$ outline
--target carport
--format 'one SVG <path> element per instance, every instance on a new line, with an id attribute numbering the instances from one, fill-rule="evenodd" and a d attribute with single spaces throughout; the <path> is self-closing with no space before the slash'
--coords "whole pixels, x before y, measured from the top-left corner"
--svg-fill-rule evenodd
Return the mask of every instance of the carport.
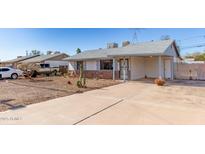
<path id="1" fill-rule="evenodd" d="M 113 58 L 113 80 L 115 80 L 115 73 L 116 71 L 120 71 L 120 79 L 127 80 L 136 80 L 142 78 L 161 78 L 173 80 L 174 74 L 174 68 L 173 64 L 174 62 L 174 58 L 170 56 L 154 56 L 150 55 L 152 56 L 125 56 L 117 57 Z"/>

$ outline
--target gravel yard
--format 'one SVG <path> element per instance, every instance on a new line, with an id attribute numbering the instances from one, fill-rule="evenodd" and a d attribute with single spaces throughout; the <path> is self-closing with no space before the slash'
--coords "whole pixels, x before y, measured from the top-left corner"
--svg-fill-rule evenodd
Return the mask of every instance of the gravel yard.
<path id="1" fill-rule="evenodd" d="M 48 100 L 56 98 L 70 95 L 75 93 L 79 93 L 108 86 L 117 84 L 121 83 L 118 81 L 108 80 L 98 79 L 100 80 L 92 79 L 87 79 L 87 88 L 79 88 L 76 86 L 76 82 L 79 78 L 56 77 L 40 77 L 32 80 L 28 79 L 8 80 L 0 80 L 0 112 L 10 109 L 15 109 L 24 107 L 26 105 L 37 103 Z M 68 84 L 68 81 L 72 82 L 70 83 L 72 84 Z"/>
<path id="2" fill-rule="evenodd" d="M 89 92 L 79 93 L 69 96 L 59 98 L 28 106 L 18 110 L 11 110 L 7 112 L 0 112 L 0 124 L 72 124 L 76 125 L 77 124 L 86 125 L 84 124 L 94 125 L 98 124 L 102 125 L 111 124 L 111 125 L 118 124 L 122 125 L 129 124 L 172 124 L 205 124 L 205 81 L 196 81 L 180 80 L 168 81 L 165 86 L 158 86 L 153 83 L 153 80 L 143 80 L 139 81 L 130 81 L 120 84 L 90 91 Z M 103 80 L 98 80 L 98 84 L 114 84 L 116 83 L 109 83 L 115 81 Z M 49 92 L 46 90 L 41 94 L 37 94 L 42 97 L 42 94 Z M 92 80 L 93 88 L 96 82 Z M 24 97 L 29 93 L 25 91 L 26 95 L 20 94 Z M 18 88 L 15 93 L 19 93 Z M 42 87 L 43 83 L 38 85 Z"/>

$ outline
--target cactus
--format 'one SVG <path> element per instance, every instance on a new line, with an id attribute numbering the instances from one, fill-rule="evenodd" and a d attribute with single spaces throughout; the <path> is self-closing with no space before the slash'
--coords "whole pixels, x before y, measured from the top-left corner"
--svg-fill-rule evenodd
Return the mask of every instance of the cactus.
<path id="1" fill-rule="evenodd" d="M 77 86 L 80 88 L 86 88 L 86 79 L 83 74 L 83 63 L 81 63 L 80 66 L 80 73 L 79 80 L 77 82 Z"/>

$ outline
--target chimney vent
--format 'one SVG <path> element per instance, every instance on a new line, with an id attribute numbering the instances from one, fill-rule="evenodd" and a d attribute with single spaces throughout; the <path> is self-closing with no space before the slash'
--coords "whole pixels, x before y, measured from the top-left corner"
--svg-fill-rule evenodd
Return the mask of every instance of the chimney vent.
<path id="1" fill-rule="evenodd" d="M 118 44 L 116 43 L 107 43 L 107 47 L 108 49 L 111 48 L 118 48 Z"/>
<path id="2" fill-rule="evenodd" d="M 130 43 L 130 41 L 123 41 L 122 43 L 122 47 L 128 46 Z"/>

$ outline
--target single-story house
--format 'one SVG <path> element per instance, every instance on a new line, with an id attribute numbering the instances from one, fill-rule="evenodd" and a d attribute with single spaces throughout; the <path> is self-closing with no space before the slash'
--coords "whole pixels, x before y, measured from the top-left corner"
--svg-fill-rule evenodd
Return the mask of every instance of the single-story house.
<path id="1" fill-rule="evenodd" d="M 74 72 L 79 73 L 79 67 L 80 63 L 83 64 L 85 76 L 93 78 L 98 77 L 100 78 L 111 79 L 136 80 L 142 78 L 157 78 L 174 79 L 174 62 L 181 61 L 181 57 L 178 49 L 174 40 L 162 40 L 158 41 L 143 42 L 135 44 L 131 44 L 127 41 L 122 43 L 122 47 L 117 47 L 119 46 L 115 43 L 107 45 L 109 46 L 105 49 L 88 50 L 64 59 L 69 61 L 69 70 Z"/>
<path id="2" fill-rule="evenodd" d="M 33 55 L 31 56 L 19 56 L 16 58 L 11 60 L 5 61 L 0 61 L 0 66 L 3 67 L 8 67 L 17 68 L 17 65 L 23 61 L 26 60 L 37 57 L 37 56 L 41 56 L 39 55 Z"/>
<path id="3" fill-rule="evenodd" d="M 32 63 L 39 64 L 49 64 L 49 67 L 58 67 L 62 65 L 62 66 L 66 66 L 64 65 L 68 66 L 68 62 L 64 61 L 63 59 L 68 57 L 68 55 L 64 53 L 52 53 L 50 54 L 44 55 L 40 55 L 40 56 L 29 59 L 22 61 L 21 60 L 21 64 L 34 64 Z"/>

